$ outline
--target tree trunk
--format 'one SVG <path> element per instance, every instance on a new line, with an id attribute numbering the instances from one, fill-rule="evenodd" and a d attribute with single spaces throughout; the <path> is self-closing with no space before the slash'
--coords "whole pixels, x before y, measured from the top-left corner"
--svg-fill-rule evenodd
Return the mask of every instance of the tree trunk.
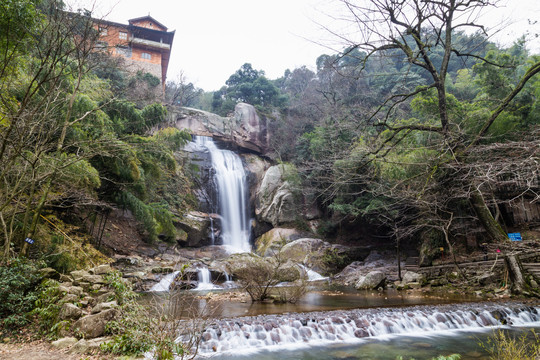
<path id="1" fill-rule="evenodd" d="M 494 218 L 486 204 L 484 199 L 481 193 L 478 189 L 474 189 L 471 195 L 470 200 L 471 204 L 475 211 L 480 221 L 490 238 L 494 241 L 499 243 L 508 241 L 508 237 L 504 230 L 503 230 L 501 226 Z"/>
<path id="2" fill-rule="evenodd" d="M 515 293 L 522 293 L 526 285 L 524 279 L 522 271 L 521 264 L 518 258 L 514 255 L 509 255 L 505 257 L 505 262 L 510 278 L 512 282 L 512 291 Z"/>

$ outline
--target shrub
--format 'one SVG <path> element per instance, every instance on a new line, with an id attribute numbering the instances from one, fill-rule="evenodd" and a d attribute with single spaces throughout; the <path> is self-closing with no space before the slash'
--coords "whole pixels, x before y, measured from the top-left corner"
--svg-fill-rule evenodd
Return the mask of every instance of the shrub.
<path id="1" fill-rule="evenodd" d="M 13 330 L 25 325 L 29 322 L 29 312 L 33 309 L 39 293 L 37 289 L 41 279 L 39 272 L 41 264 L 22 259 L 15 259 L 14 261 L 6 265 L 0 267 L 0 323 L 5 330 Z"/>
<path id="2" fill-rule="evenodd" d="M 66 294 L 59 291 L 59 282 L 49 279 L 44 282 L 40 288 L 40 292 L 35 304 L 36 306 L 32 313 L 38 317 L 39 321 L 39 331 L 51 339 L 56 337 L 61 327 L 67 323 L 65 322 L 58 322 L 58 316 L 62 305 L 61 298 Z"/>
<path id="3" fill-rule="evenodd" d="M 540 358 L 540 336 L 534 332 L 534 330 L 524 333 L 518 337 L 514 337 L 507 334 L 502 330 L 499 329 L 484 343 L 479 344 L 484 350 L 488 352 L 491 360 L 534 360 Z"/>

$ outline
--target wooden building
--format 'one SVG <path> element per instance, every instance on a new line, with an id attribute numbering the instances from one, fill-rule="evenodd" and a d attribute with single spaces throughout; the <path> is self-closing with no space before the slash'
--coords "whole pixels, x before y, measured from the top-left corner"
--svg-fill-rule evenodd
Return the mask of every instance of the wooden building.
<path id="1" fill-rule="evenodd" d="M 168 28 L 149 15 L 128 20 L 128 24 L 123 24 L 102 20 L 94 19 L 95 28 L 99 31 L 100 36 L 97 45 L 98 48 L 106 49 L 111 55 L 122 57 L 125 61 L 127 71 L 135 72 L 142 70 L 152 74 L 159 78 L 164 89 L 170 57 L 175 31 L 167 32 Z"/>

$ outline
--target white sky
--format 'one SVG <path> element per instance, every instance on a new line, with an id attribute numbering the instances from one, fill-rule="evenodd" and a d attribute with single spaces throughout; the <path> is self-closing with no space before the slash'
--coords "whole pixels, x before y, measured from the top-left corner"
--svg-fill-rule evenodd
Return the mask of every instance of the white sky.
<path id="1" fill-rule="evenodd" d="M 231 75 L 245 63 L 251 63 L 256 70 L 264 70 L 268 78 L 274 79 L 283 75 L 284 71 L 305 65 L 314 70 L 317 56 L 341 48 L 318 23 L 332 28 L 335 24 L 325 13 L 334 6 L 341 6 L 337 0 L 97 0 L 69 0 L 66 2 L 75 8 L 80 7 L 91 8 L 95 1 L 94 15 L 114 22 L 127 23 L 127 19 L 150 15 L 169 28 L 169 31 L 176 30 L 168 72 L 168 80 L 173 80 L 182 72 L 190 82 L 207 91 L 218 90 Z M 506 46 L 528 30 L 540 33 L 540 0 L 501 0 L 506 6 L 492 10 L 483 18 L 488 25 L 494 25 L 503 20 L 512 22 L 512 26 L 499 33 L 496 39 Z M 529 45 L 535 53 L 540 53 L 540 38 Z M 528 25 L 528 19 L 539 22 L 533 25 Z"/>

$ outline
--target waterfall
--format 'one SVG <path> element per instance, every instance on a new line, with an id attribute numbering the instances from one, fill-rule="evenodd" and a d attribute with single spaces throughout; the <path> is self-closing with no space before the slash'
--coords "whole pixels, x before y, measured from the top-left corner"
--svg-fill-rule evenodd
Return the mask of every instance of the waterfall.
<path id="1" fill-rule="evenodd" d="M 308 281 L 312 281 L 327 280 L 328 278 L 329 277 L 324 277 L 318 273 L 313 270 L 308 268 L 305 266 L 301 264 L 298 264 L 298 265 L 307 276 L 308 277 Z"/>
<path id="2" fill-rule="evenodd" d="M 198 276 L 198 284 L 196 288 L 193 290 L 210 290 L 218 288 L 220 288 L 212 283 L 211 280 L 211 274 L 208 268 L 204 267 L 198 269 L 197 278 Z"/>
<path id="3" fill-rule="evenodd" d="M 176 277 L 180 272 L 181 271 L 176 271 L 174 272 L 169 274 L 163 277 L 160 282 L 154 285 L 150 290 L 152 292 L 160 292 L 169 291 L 170 287 L 172 283 Z"/>
<path id="4" fill-rule="evenodd" d="M 212 165 L 215 170 L 215 179 L 219 196 L 219 213 L 221 217 L 222 236 L 223 244 L 229 246 L 232 252 L 250 252 L 250 246 L 249 242 L 250 236 L 250 228 L 248 216 L 248 207 L 246 174 L 241 160 L 239 156 L 233 152 L 228 150 L 218 149 L 211 137 L 199 136 L 194 136 L 194 142 L 198 145 L 206 148 L 209 152 L 211 156 Z"/>
<path id="5" fill-rule="evenodd" d="M 217 352 L 236 352 L 240 349 L 247 351 L 259 351 L 263 349 L 282 349 L 288 346 L 308 346 L 342 342 L 357 342 L 370 337 L 381 337 L 407 335 L 425 336 L 460 330 L 474 330 L 504 326 L 540 326 L 540 308 L 521 306 L 512 308 L 501 306 L 476 304 L 472 305 L 462 304 L 460 305 L 444 305 L 436 307 L 420 307 L 393 309 L 360 309 L 345 311 L 318 312 L 302 314 L 266 315 L 219 320 L 204 331 L 199 349 L 201 355 Z"/>

